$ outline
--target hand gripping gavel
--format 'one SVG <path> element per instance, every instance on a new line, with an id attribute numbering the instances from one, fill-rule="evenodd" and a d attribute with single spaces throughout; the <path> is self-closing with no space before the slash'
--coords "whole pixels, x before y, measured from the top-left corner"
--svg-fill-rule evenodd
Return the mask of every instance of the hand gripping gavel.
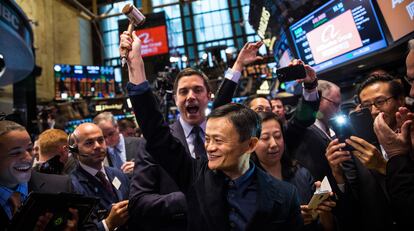
<path id="1" fill-rule="evenodd" d="M 134 5 L 130 4 L 127 4 L 123 7 L 122 12 L 122 13 L 126 15 L 130 22 L 127 30 L 131 36 L 135 26 L 137 26 L 142 25 L 145 21 L 146 18 L 145 17 Z M 126 50 L 122 52 L 121 57 L 121 62 L 123 68 L 127 61 L 128 51 Z"/>

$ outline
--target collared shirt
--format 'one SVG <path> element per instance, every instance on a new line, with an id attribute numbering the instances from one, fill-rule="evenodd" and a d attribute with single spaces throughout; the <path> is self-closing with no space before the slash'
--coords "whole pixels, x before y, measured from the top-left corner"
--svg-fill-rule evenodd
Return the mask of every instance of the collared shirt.
<path id="1" fill-rule="evenodd" d="M 118 151 L 121 161 L 122 159 L 122 164 L 126 162 L 126 153 L 125 140 L 122 134 L 119 134 L 120 139 L 117 145 L 113 147 L 108 147 L 108 152 L 110 152 L 110 154 L 114 154 L 115 150 L 114 150 L 115 148 L 119 150 L 119 153 Z"/>
<path id="2" fill-rule="evenodd" d="M 251 219 L 253 215 L 256 210 L 257 194 L 257 185 L 254 179 L 254 173 L 256 168 L 253 162 L 250 162 L 250 166 L 248 170 L 241 176 L 235 180 L 231 180 L 228 178 L 226 178 L 226 182 L 228 186 L 227 195 L 227 200 L 229 207 L 229 215 L 230 229 L 240 231 L 245 230 L 246 226 Z"/>
<path id="3" fill-rule="evenodd" d="M 321 120 L 317 119 L 316 118 L 314 125 L 320 129 L 331 141 L 333 136 L 334 137 L 335 136 L 335 132 L 331 129 L 326 127 Z M 329 134 L 326 132 L 329 131 Z"/>
<path id="4" fill-rule="evenodd" d="M 183 128 L 186 139 L 187 144 L 191 155 L 193 158 L 197 158 L 196 157 L 194 149 L 194 143 L 196 138 L 196 134 L 192 133 L 193 126 L 189 124 L 180 117 L 179 116 L 179 121 L 181 124 Z M 204 134 L 199 134 L 204 142 L 205 140 L 205 132 L 206 122 L 205 120 L 198 126 L 202 129 L 202 133 Z"/>
<path id="5" fill-rule="evenodd" d="M 8 201 L 13 192 L 19 192 L 21 196 L 21 200 L 23 203 L 26 199 L 28 194 L 28 184 L 26 183 L 21 183 L 23 184 L 19 184 L 15 190 L 13 190 L 4 186 L 0 186 L 0 204 L 5 212 L 9 218 L 10 220 L 12 217 L 12 209 L 9 202 Z"/>
<path id="6" fill-rule="evenodd" d="M 103 166 L 103 164 L 100 170 L 95 169 L 80 162 L 79 161 L 80 166 L 87 172 L 98 179 L 96 176 L 96 173 L 97 175 L 98 171 L 100 171 L 104 173 L 105 177 L 108 181 L 109 182 L 110 182 L 108 177 Z"/>

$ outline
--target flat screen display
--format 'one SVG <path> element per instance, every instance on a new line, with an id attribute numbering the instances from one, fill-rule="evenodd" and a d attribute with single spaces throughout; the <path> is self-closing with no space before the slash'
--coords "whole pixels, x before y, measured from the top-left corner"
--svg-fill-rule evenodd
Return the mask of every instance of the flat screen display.
<path id="1" fill-rule="evenodd" d="M 312 66 L 318 72 L 334 67 L 338 65 L 379 50 L 388 46 L 376 15 L 371 1 L 365 0 L 347 0 L 345 1 L 331 0 L 313 12 L 294 24 L 289 28 L 293 41 L 296 50 L 300 59 Z"/>
<path id="2" fill-rule="evenodd" d="M 280 34 L 279 38 L 274 44 L 273 51 L 276 64 L 276 67 L 279 68 L 287 66 L 289 64 L 293 57 L 290 50 L 288 41 L 286 35 L 286 34 L 283 30 Z"/>
<path id="3" fill-rule="evenodd" d="M 114 98 L 116 94 L 119 84 L 115 84 L 114 68 L 109 66 L 87 66 L 75 65 L 57 64 L 54 66 L 55 86 L 55 99 L 60 100 L 65 100 L 83 98 L 92 98 L 97 99 Z"/>
<path id="4" fill-rule="evenodd" d="M 136 32 L 135 32 L 142 42 L 141 49 L 141 53 L 143 57 L 155 56 L 158 55 L 167 54 L 169 51 L 167 35 L 166 27 L 165 25 L 161 25 L 161 26 L 152 27 L 136 30 Z"/>
<path id="5" fill-rule="evenodd" d="M 377 0 L 380 9 L 394 42 L 414 31 L 414 0 L 409 1 L 409 0 L 402 1 L 394 0 Z"/>

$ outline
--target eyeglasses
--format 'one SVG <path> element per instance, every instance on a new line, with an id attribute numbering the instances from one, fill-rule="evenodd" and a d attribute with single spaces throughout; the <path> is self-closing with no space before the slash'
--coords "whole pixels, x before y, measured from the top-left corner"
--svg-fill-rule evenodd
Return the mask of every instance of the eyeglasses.
<path id="1" fill-rule="evenodd" d="M 362 107 L 360 108 L 367 108 L 371 109 L 372 105 L 373 105 L 377 108 L 379 108 L 383 106 L 386 102 L 392 98 L 394 97 L 392 96 L 389 97 L 384 99 L 382 99 L 380 98 L 375 100 L 373 103 L 367 102 L 362 102 L 360 106 Z"/>
<path id="2" fill-rule="evenodd" d="M 252 109 L 256 112 L 270 112 L 272 111 L 271 107 L 258 106 L 258 107 Z"/>
<path id="3" fill-rule="evenodd" d="M 404 78 L 407 82 L 408 83 L 411 85 L 414 83 L 414 78 L 409 78 L 408 76 L 404 76 Z"/>
<path id="4" fill-rule="evenodd" d="M 341 103 L 336 102 L 330 99 L 323 96 L 320 97 L 322 98 L 333 104 L 335 107 L 340 107 Z"/>

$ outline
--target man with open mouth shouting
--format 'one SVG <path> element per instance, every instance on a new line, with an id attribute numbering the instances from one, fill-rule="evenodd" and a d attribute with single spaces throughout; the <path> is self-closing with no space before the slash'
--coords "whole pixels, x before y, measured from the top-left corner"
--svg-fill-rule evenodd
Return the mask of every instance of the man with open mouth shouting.
<path id="1" fill-rule="evenodd" d="M 166 124 L 158 108 L 157 102 L 146 80 L 145 69 L 140 50 L 141 43 L 138 37 L 133 33 L 133 40 L 127 31 L 121 35 L 120 51 L 129 50 L 128 58 L 129 78 L 130 82 L 127 87 L 137 120 L 147 141 L 146 147 L 151 156 L 165 169 L 180 189 L 185 194 L 188 208 L 187 219 L 187 230 L 291 230 L 295 230 L 302 224 L 296 190 L 292 186 L 276 180 L 267 175 L 248 161 L 250 154 L 255 148 L 260 132 L 260 120 L 254 111 L 238 104 L 229 104 L 215 109 L 205 122 L 197 115 L 204 115 L 201 106 L 208 101 L 208 97 L 199 77 L 192 76 L 177 78 L 178 85 L 175 89 L 175 99 L 182 115 L 180 119 L 185 118 L 192 122 L 198 122 L 206 123 L 205 145 L 208 155 L 208 160 L 201 157 L 196 159 L 189 157 L 185 147 L 173 134 Z M 240 53 L 239 57 L 247 56 L 245 60 L 257 60 L 256 53 L 262 42 L 247 44 Z M 133 181 L 143 177 L 134 171 Z M 150 211 L 133 211 L 137 208 L 130 207 L 131 214 Z M 197 95 L 204 96 L 205 101 L 198 102 Z M 226 100 L 221 100 L 216 106 L 224 104 Z M 220 88 L 225 92 L 226 85 Z M 142 195 L 130 195 L 137 198 Z M 172 208 L 165 205 L 165 210 Z"/>

